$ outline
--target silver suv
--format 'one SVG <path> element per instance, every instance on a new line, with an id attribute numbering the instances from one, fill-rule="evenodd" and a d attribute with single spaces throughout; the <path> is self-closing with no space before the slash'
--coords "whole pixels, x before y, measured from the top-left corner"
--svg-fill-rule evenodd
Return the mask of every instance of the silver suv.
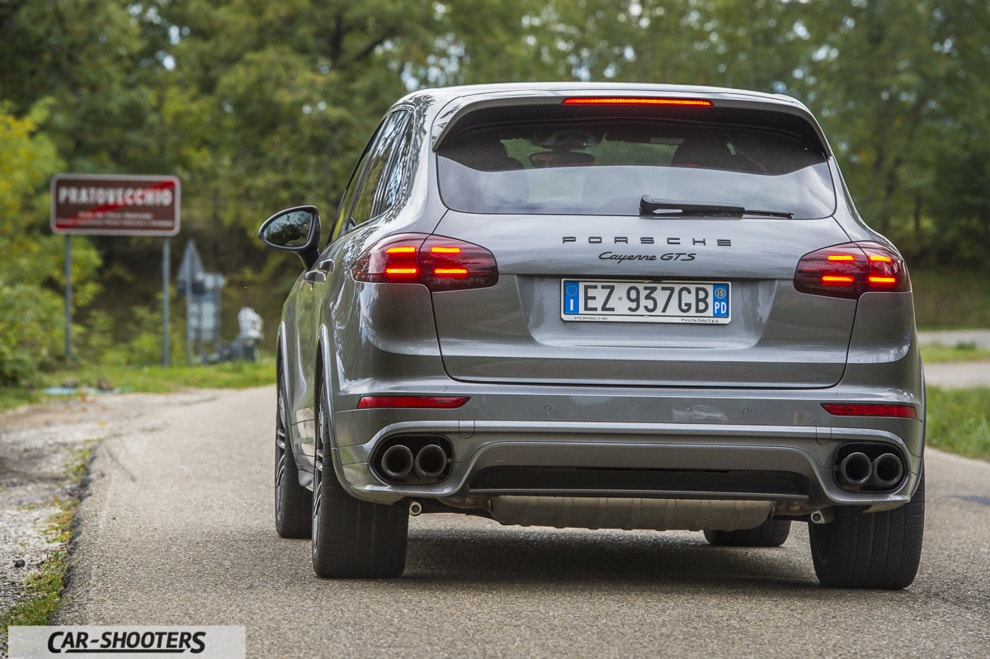
<path id="1" fill-rule="evenodd" d="M 808 522 L 815 569 L 822 585 L 899 589 L 913 581 L 921 554 L 924 511 L 924 389 L 908 272 L 896 248 L 859 218 L 822 131 L 808 109 L 792 98 L 738 90 L 679 86 L 559 83 L 471 86 L 419 91 L 402 98 L 388 111 L 358 161 L 325 238 L 316 206 L 301 206 L 278 212 L 262 224 L 259 237 L 273 247 L 296 252 L 305 266 L 285 303 L 278 335 L 278 404 L 276 435 L 276 529 L 284 537 L 312 537 L 313 568 L 322 577 L 396 577 L 404 571 L 408 516 L 442 512 L 484 516 L 507 525 L 700 531 L 714 545 L 768 547 L 783 544 L 793 521 Z"/>

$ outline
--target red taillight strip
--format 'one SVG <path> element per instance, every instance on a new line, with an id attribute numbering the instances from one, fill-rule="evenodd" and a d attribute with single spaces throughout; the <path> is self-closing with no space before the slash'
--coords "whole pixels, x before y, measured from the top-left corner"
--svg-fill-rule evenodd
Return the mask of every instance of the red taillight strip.
<path id="1" fill-rule="evenodd" d="M 469 397 L 436 396 L 366 396 L 359 399 L 358 409 L 393 408 L 424 408 L 447 409 L 459 408 L 468 402 Z"/>
<path id="2" fill-rule="evenodd" d="M 350 269 L 356 281 L 379 283 L 417 283 L 425 285 L 433 292 L 481 288 L 495 285 L 498 280 L 498 266 L 492 253 L 484 247 L 457 239 L 425 234 L 399 234 L 385 239 L 366 250 Z"/>
<path id="3" fill-rule="evenodd" d="M 563 100 L 562 104 L 567 105 L 626 105 L 692 107 L 710 107 L 714 104 L 710 100 L 700 99 L 673 98 L 627 97 L 571 97 Z"/>
<path id="4" fill-rule="evenodd" d="M 805 255 L 799 260 L 794 279 L 795 287 L 799 292 L 854 299 L 867 292 L 910 292 L 910 283 L 905 265 L 900 255 L 885 245 L 871 242 L 837 244 Z"/>
<path id="5" fill-rule="evenodd" d="M 822 407 L 829 413 L 836 416 L 862 416 L 889 417 L 917 419 L 917 410 L 913 405 L 893 404 L 872 404 L 850 403 L 821 403 Z"/>

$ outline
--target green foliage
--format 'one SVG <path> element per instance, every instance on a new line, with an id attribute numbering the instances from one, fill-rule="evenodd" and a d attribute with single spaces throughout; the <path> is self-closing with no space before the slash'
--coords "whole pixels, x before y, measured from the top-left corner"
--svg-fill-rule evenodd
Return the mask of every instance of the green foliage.
<path id="1" fill-rule="evenodd" d="M 27 404 L 43 402 L 49 399 L 41 389 L 48 386 L 59 386 L 68 381 L 78 382 L 80 389 L 75 395 L 82 399 L 98 394 L 93 393 L 101 379 L 109 381 L 115 389 L 124 392 L 167 393 L 189 388 L 202 388 L 211 389 L 228 388 L 237 389 L 271 385 L 275 380 L 275 361 L 271 353 L 262 353 L 256 362 L 237 361 L 205 366 L 200 365 L 163 367 L 159 365 L 141 366 L 107 365 L 80 365 L 69 370 L 58 370 L 39 376 L 38 389 L 0 387 L 0 411 Z"/>
<path id="2" fill-rule="evenodd" d="M 962 362 L 990 360 L 990 350 L 980 349 L 973 343 L 960 343 L 955 345 L 949 346 L 938 344 L 923 345 L 921 349 L 923 362 L 927 364 L 954 362 Z"/>
<path id="3" fill-rule="evenodd" d="M 117 387 L 130 391 L 139 391 L 151 393 L 165 393 L 187 388 L 232 388 L 237 389 L 271 385 L 275 380 L 275 369 L 274 358 L 270 355 L 263 355 L 255 362 L 240 361 L 228 362 L 206 366 L 175 366 L 166 369 L 160 366 L 150 366 L 138 368 L 90 368 L 88 379 L 92 381 L 98 373 L 107 378 Z"/>
<path id="4" fill-rule="evenodd" d="M 42 99 L 23 118 L 10 114 L 10 104 L 0 104 L 0 211 L 0 387 L 31 379 L 37 369 L 51 366 L 60 352 L 64 322 L 64 308 L 56 288 L 64 285 L 64 253 L 62 239 L 50 234 L 47 227 L 48 205 L 47 185 L 49 176 L 61 166 L 52 141 L 37 128 L 47 118 L 50 102 Z M 99 262 L 98 255 L 84 240 L 77 240 L 72 276 L 81 283 L 77 288 L 77 303 L 87 304 L 99 288 L 91 276 Z"/>
<path id="5" fill-rule="evenodd" d="M 12 100 L 18 113 L 26 111 L 40 98 L 52 98 L 51 115 L 47 126 L 60 154 L 69 161 L 74 172 L 112 172 L 154 150 L 156 114 L 146 82 L 158 75 L 158 63 L 147 49 L 137 22 L 132 19 L 130 3 L 83 0 L 61 0 L 57 2 L 12 1 L 3 3 L 4 39 L 0 40 L 0 58 L 5 64 L 0 70 L 0 97 Z"/>
<path id="6" fill-rule="evenodd" d="M 990 275 L 984 270 L 963 272 L 946 269 L 926 269 L 911 269 L 911 275 L 917 326 L 922 329 L 957 328 L 990 328 Z"/>
<path id="7" fill-rule="evenodd" d="M 55 385 L 70 379 L 79 382 L 81 387 L 94 389 L 101 378 L 109 380 L 115 388 L 125 392 L 168 393 L 187 388 L 230 388 L 237 389 L 271 385 L 275 380 L 275 368 L 274 357 L 264 352 L 255 362 L 243 361 L 234 361 L 205 366 L 201 365 L 164 367 L 159 365 L 141 366 L 83 366 L 67 371 L 56 372 L 46 376 L 46 380 Z"/>
<path id="8" fill-rule="evenodd" d="M 141 0 L 122 2 L 12 0 L 1 4 L 0 118 L 0 281 L 57 293 L 62 285 L 62 239 L 47 231 L 47 179 L 53 172 L 177 174 L 183 182 L 183 237 L 196 240 L 209 268 L 226 276 L 224 310 L 252 305 L 274 327 L 286 283 L 298 272 L 295 260 L 262 247 L 253 234 L 262 219 L 282 207 L 314 202 L 329 219 L 360 150 L 389 103 L 413 87 L 497 81 L 602 80 L 709 84 L 787 93 L 807 103 L 823 122 L 864 219 L 893 238 L 915 266 L 977 266 L 990 258 L 990 87 L 979 82 L 990 65 L 990 9 L 980 0 L 910 0 L 894 5 L 877 0 L 810 2 L 767 0 L 363 0 L 281 0 Z M 117 364 L 152 358 L 156 350 L 144 311 L 131 318 L 130 306 L 144 307 L 160 288 L 157 266 L 161 240 L 117 237 L 73 240 L 74 304 L 79 308 L 81 351 L 92 358 L 104 353 Z M 53 315 L 46 344 L 51 355 L 60 323 Z M 55 310 L 41 301 L 37 317 Z M 89 310 L 106 309 L 113 322 Z"/>
<path id="9" fill-rule="evenodd" d="M 62 335 L 58 329 L 62 314 L 62 301 L 52 292 L 30 285 L 5 285 L 0 280 L 0 386 L 16 385 L 31 379 L 39 368 L 48 368 L 54 364 L 56 355 L 60 350 Z"/>
<path id="10" fill-rule="evenodd" d="M 929 446 L 946 450 L 973 458 L 990 459 L 990 388 L 952 389 L 944 389 L 937 387 L 927 387 L 927 417 L 926 438 Z"/>
<path id="11" fill-rule="evenodd" d="M 0 153 L 4 154 L 0 162 L 0 269 L 0 279 L 9 283 L 40 282 L 57 274 L 61 261 L 56 239 L 38 229 L 47 229 L 47 196 L 38 193 L 45 188 L 49 176 L 57 170 L 59 163 L 54 146 L 48 136 L 39 132 L 38 127 L 47 117 L 49 102 L 42 99 L 27 115 L 20 117 L 13 115 L 9 103 L 0 104 Z"/>
<path id="12" fill-rule="evenodd" d="M 162 318 L 160 310 L 152 310 L 146 307 L 134 307 L 132 311 L 132 318 L 126 334 L 133 338 L 126 344 L 126 365 L 148 365 L 162 362 L 162 340 Z M 175 336 L 169 338 L 175 340 Z"/>

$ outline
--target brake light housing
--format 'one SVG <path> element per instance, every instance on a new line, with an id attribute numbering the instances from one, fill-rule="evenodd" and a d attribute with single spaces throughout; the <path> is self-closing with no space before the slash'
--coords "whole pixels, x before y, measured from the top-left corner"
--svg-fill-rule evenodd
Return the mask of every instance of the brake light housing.
<path id="1" fill-rule="evenodd" d="M 851 299 L 857 299 L 863 294 L 869 292 L 907 292 L 911 290 L 909 277 L 904 261 L 898 253 L 886 246 L 873 242 L 839 244 L 804 255 L 799 261 L 794 278 L 795 289 L 804 293 Z"/>
<path id="2" fill-rule="evenodd" d="M 688 98 L 637 97 L 604 96 L 606 97 L 569 97 L 562 100 L 562 105 L 595 105 L 628 106 L 632 105 L 639 106 L 693 107 L 713 107 L 712 101 L 706 99 Z"/>
<path id="3" fill-rule="evenodd" d="M 412 283 L 424 285 L 434 292 L 482 288 L 494 285 L 498 280 L 498 266 L 493 254 L 485 248 L 469 242 L 441 236 L 422 234 L 401 234 L 386 238 L 365 251 L 352 268 L 354 280 L 375 283 Z"/>

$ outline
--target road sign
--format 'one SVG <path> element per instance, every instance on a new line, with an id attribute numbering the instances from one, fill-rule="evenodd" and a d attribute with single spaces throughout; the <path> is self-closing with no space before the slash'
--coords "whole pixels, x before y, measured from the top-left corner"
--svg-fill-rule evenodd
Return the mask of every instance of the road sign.
<path id="1" fill-rule="evenodd" d="M 205 271 L 201 258 L 195 245 L 194 241 L 190 240 L 187 244 L 176 276 L 177 280 L 177 289 L 180 296 L 190 294 L 195 281 L 202 276 Z"/>
<path id="2" fill-rule="evenodd" d="M 55 234 L 175 236 L 180 230 L 180 181 L 174 176 L 79 175 L 61 174 L 53 176 L 51 184 L 51 227 Z"/>

